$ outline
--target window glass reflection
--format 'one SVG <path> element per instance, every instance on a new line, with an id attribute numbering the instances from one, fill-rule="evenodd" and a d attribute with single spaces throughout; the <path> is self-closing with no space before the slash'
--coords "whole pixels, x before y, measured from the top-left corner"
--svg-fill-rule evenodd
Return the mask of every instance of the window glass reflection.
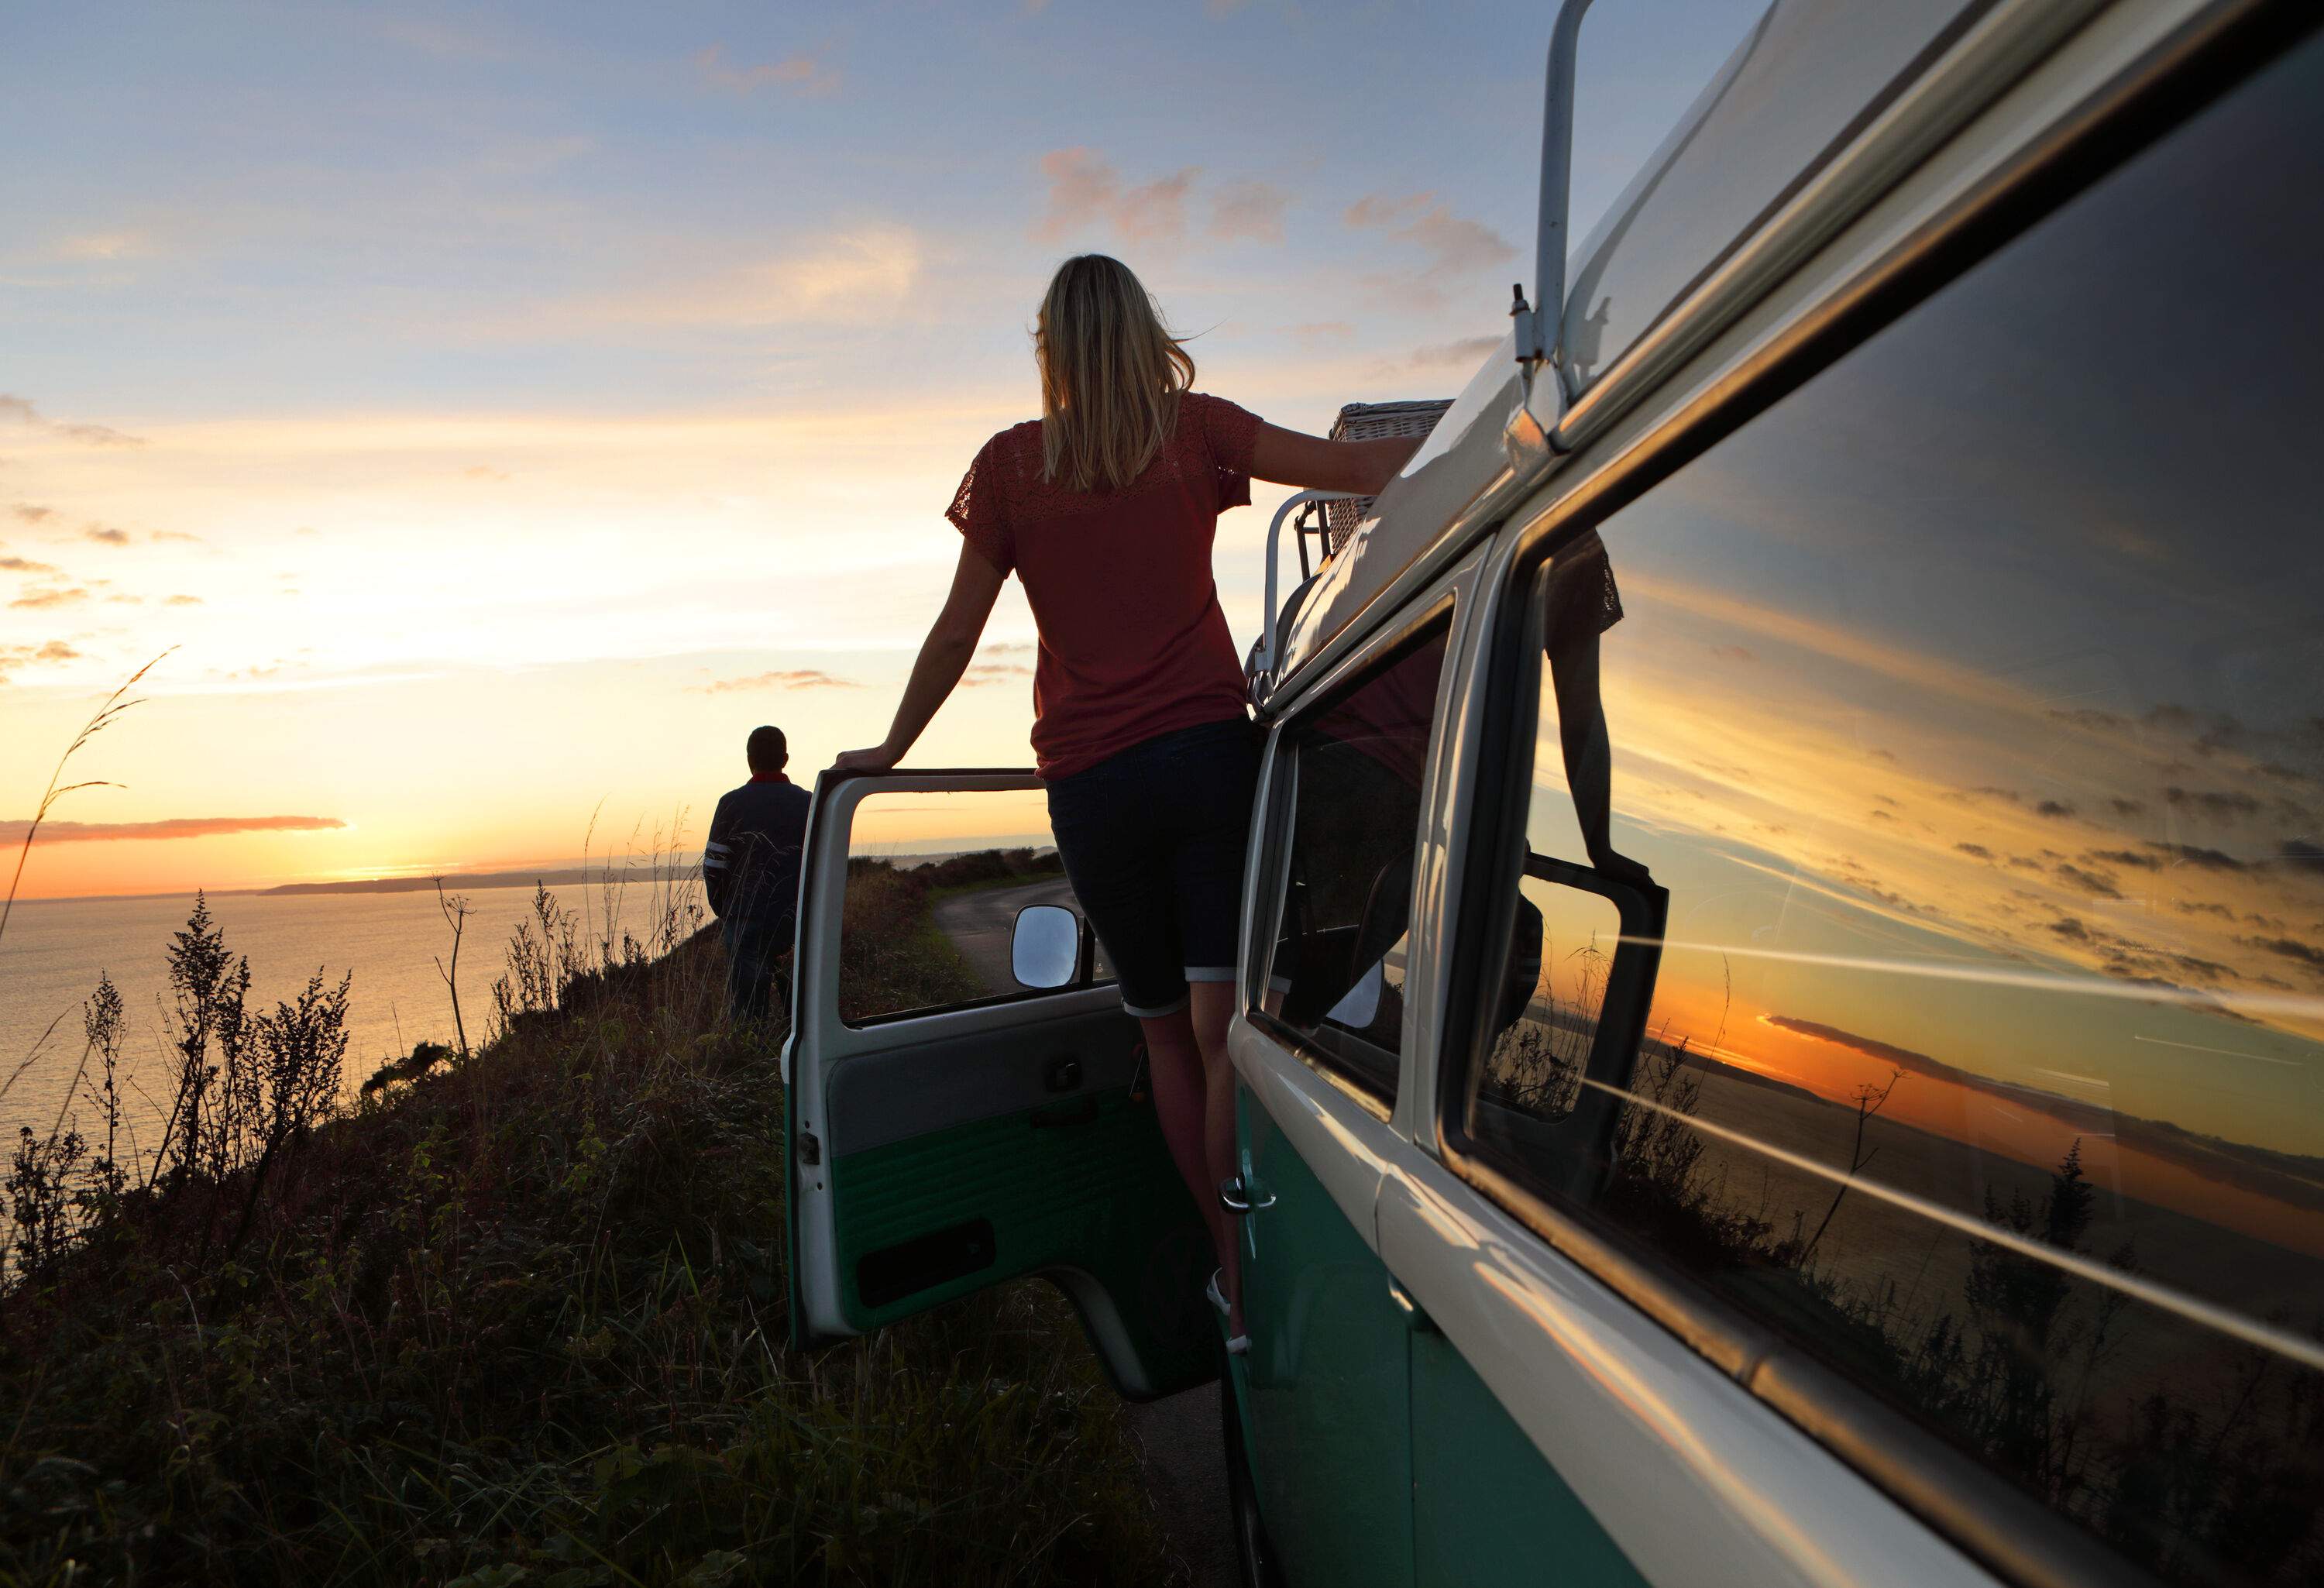
<path id="1" fill-rule="evenodd" d="M 1262 1011 L 1305 1039 L 1313 1047 L 1384 1096 L 1395 1094 L 1406 970 L 1407 931 L 1427 754 L 1450 624 L 1439 624 L 1430 636 L 1405 649 L 1322 708 L 1295 721 L 1286 733 L 1287 752 L 1275 775 L 1288 780 L 1292 832 Z"/>
<path id="2" fill-rule="evenodd" d="M 1044 796 L 1038 791 L 947 790 L 870 794 L 858 807 L 851 826 L 848 879 L 840 943 L 839 1011 L 852 1023 L 1030 993 L 1014 974 L 1011 946 L 1017 912 L 1032 904 L 1057 905 L 1081 914 L 1051 836 Z M 1095 980 L 1109 980 L 1112 973 L 1093 944 Z"/>
<path id="3" fill-rule="evenodd" d="M 2289 1585 L 2324 1573 L 2324 567 L 2312 438 L 2324 420 L 2324 55 L 2310 44 L 1987 262 L 1606 525 L 1628 616 L 1605 636 L 1598 677 L 1613 773 L 1608 839 L 1589 842 L 1591 791 L 1561 748 L 1568 695 L 1545 669 L 1535 765 L 1534 847 L 1604 870 L 1600 846 L 1645 866 L 1670 896 L 1667 929 L 1645 1038 L 1610 1092 L 1619 1107 L 1609 1133 L 1501 1149 L 2064 1514 L 2172 1581 Z"/>

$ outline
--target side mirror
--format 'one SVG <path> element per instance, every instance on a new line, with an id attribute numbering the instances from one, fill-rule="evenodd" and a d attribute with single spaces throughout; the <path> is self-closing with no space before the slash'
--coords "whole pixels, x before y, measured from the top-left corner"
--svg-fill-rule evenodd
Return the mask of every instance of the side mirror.
<path id="1" fill-rule="evenodd" d="M 1028 905 L 1020 909 L 1015 919 L 1011 946 L 1012 974 L 1023 987 L 1041 990 L 1060 988 L 1072 984 L 1080 968 L 1081 923 L 1073 910 L 1057 905 Z"/>

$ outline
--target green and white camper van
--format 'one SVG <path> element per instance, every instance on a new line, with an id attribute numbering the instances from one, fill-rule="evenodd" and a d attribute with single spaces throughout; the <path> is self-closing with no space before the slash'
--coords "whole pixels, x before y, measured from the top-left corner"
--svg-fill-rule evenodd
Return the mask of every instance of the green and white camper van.
<path id="1" fill-rule="evenodd" d="M 1253 1348 L 1229 1363 L 1200 1289 L 1211 1259 L 1133 1072 L 1135 1031 L 1051 872 L 1038 783 L 1027 771 L 899 771 L 819 784 L 804 877 L 790 1048 L 793 1328 L 803 1341 L 839 1339 L 1026 1274 L 1065 1288 L 1122 1394 L 1157 1398 L 1220 1376 L 1243 1561 L 1252 1581 L 1310 1584 L 2311 1584 L 2324 1580 L 2324 15 L 2316 0 L 1776 0 L 1567 270 L 1565 111 L 1581 5 L 1555 24 L 1533 299 L 1399 477 L 1267 629 L 1252 696 L 1270 738 L 1248 864 L 1235 1057 L 1241 1171 L 1221 1193 L 1239 1216 Z M 924 853 L 1018 845 L 983 876 L 935 888 L 896 853 L 908 832 Z M 935 935 L 943 1000 L 892 971 L 877 922 Z"/>

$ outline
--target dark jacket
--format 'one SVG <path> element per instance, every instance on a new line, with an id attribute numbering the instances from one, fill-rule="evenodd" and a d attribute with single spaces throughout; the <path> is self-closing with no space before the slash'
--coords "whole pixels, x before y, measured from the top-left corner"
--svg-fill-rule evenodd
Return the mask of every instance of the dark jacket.
<path id="1" fill-rule="evenodd" d="M 710 824 L 703 863 L 705 883 L 712 910 L 723 919 L 737 919 L 777 928 L 790 922 L 796 909 L 810 792 L 779 776 L 754 780 L 722 796 Z"/>

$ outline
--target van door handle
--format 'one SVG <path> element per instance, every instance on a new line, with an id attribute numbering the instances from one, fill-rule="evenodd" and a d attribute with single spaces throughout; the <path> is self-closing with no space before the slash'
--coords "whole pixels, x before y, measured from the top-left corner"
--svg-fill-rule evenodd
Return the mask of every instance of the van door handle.
<path id="1" fill-rule="evenodd" d="M 1275 1196 L 1262 1186 L 1248 1180 L 1239 1173 L 1221 1181 L 1218 1189 L 1219 1205 L 1230 1214 L 1239 1216 L 1270 1207 L 1275 1204 Z"/>
<path id="2" fill-rule="evenodd" d="M 1442 1334 L 1430 1315 L 1394 1277 L 1390 1276 L 1388 1286 L 1389 1299 L 1402 1316 L 1408 1332 L 1417 1334 Z"/>

